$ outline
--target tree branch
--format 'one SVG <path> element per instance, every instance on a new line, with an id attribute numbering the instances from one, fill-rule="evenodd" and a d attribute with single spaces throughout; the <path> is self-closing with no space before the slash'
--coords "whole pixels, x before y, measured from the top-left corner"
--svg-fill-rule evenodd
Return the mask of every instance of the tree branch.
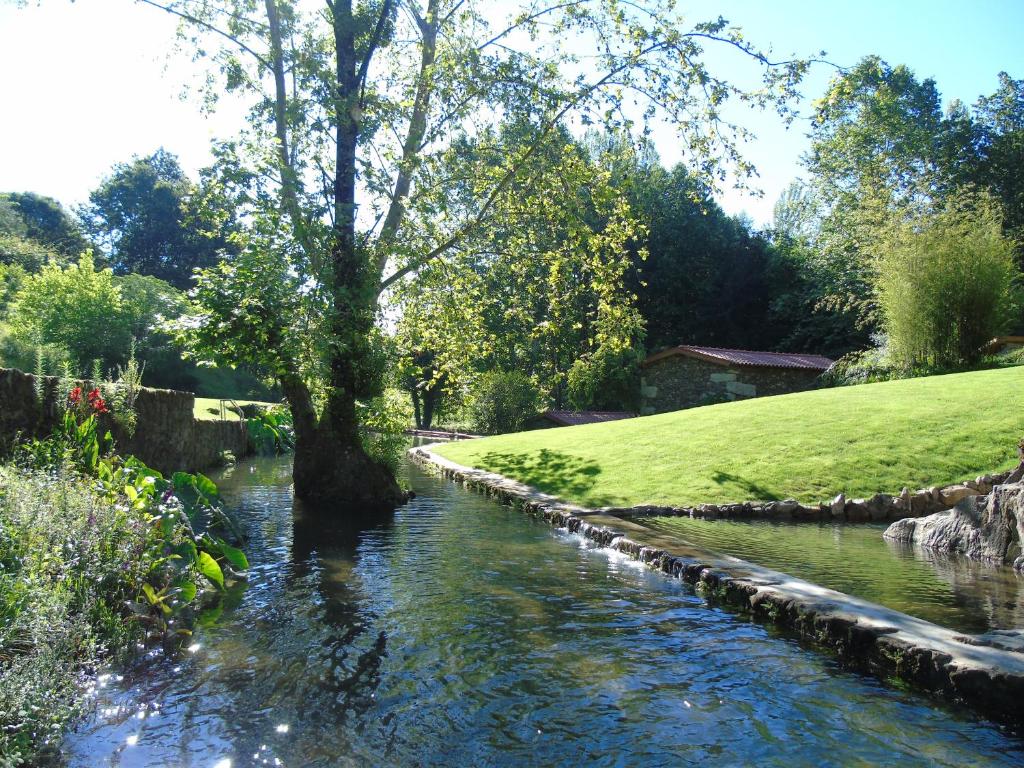
<path id="1" fill-rule="evenodd" d="M 266 69 L 272 69 L 270 62 L 262 55 L 251 48 L 233 35 L 198 17 L 175 8 L 152 0 L 136 0 L 136 1 L 173 15 L 225 38 L 237 46 L 243 51 L 253 56 Z"/>
<path id="2" fill-rule="evenodd" d="M 379 253 L 377 267 L 380 275 L 386 267 L 388 246 L 393 242 L 405 213 L 405 202 L 409 194 L 412 180 L 413 162 L 418 154 L 427 125 L 427 117 L 432 91 L 432 68 L 436 59 L 437 15 L 439 0 L 429 0 L 426 17 L 421 25 L 423 37 L 421 61 L 415 98 L 408 131 L 405 139 L 391 203 L 383 223 L 378 241 Z"/>
<path id="3" fill-rule="evenodd" d="M 568 112 L 623 71 L 633 66 L 641 59 L 657 50 L 667 47 L 667 43 L 663 41 L 653 44 L 635 54 L 570 99 L 556 114 L 549 119 L 537 139 L 510 165 L 505 173 L 488 195 L 477 214 L 443 242 L 422 257 L 411 262 L 381 281 L 380 290 L 383 291 L 407 275 L 415 271 L 452 248 L 481 224 L 501 193 L 518 175 L 525 163 L 539 150 L 543 143 Z"/>
<path id="4" fill-rule="evenodd" d="M 373 35 L 369 43 L 358 72 L 356 80 L 356 87 L 360 89 L 360 106 L 364 104 L 365 87 L 369 66 L 374 53 L 381 43 L 384 29 L 391 11 L 391 0 L 385 0 L 376 24 Z"/>

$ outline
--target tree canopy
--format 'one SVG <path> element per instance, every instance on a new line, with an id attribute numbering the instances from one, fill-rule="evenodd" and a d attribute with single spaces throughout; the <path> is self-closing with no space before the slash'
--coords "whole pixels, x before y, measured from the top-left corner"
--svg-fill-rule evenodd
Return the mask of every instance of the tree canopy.
<path id="1" fill-rule="evenodd" d="M 134 272 L 159 278 L 181 289 L 190 288 L 193 269 L 211 266 L 217 262 L 221 253 L 230 248 L 227 236 L 230 230 L 223 217 L 206 205 L 207 200 L 183 172 L 176 157 L 161 148 L 149 157 L 137 157 L 128 162 L 115 165 L 113 171 L 89 196 L 89 203 L 78 211 L 87 230 L 101 248 L 117 275 Z"/>
<path id="2" fill-rule="evenodd" d="M 737 101 L 756 107 L 784 108 L 807 64 L 803 60 L 772 62 L 723 19 L 687 24 L 669 0 L 623 3 L 616 0 L 511 4 L 504 6 L 468 0 L 373 1 L 332 0 L 321 5 L 268 0 L 262 3 L 200 0 L 144 0 L 179 17 L 192 51 L 211 60 L 215 86 L 248 98 L 252 111 L 238 138 L 221 146 L 219 182 L 236 191 L 258 233 L 243 244 L 250 250 L 238 267 L 205 272 L 194 321 L 185 335 L 211 354 L 214 339 L 240 358 L 255 353 L 275 371 L 290 402 L 296 427 L 295 488 L 301 498 L 387 503 L 401 496 L 389 474 L 374 467 L 360 447 L 357 402 L 380 393 L 381 371 L 375 341 L 381 298 L 432 265 L 472 253 L 466 243 L 494 227 L 507 191 L 519 187 L 526 195 L 542 177 L 573 174 L 573 154 L 548 152 L 569 120 L 629 132 L 658 115 L 676 125 L 690 166 L 717 184 L 732 163 L 742 176 L 750 173 L 737 148 L 748 132 L 722 117 L 724 104 Z M 241 265 L 262 260 L 267 270 L 301 288 L 277 304 L 256 295 L 253 285 L 235 285 Z M 708 46 L 743 58 L 761 71 L 762 83 L 747 91 L 722 78 L 705 61 Z M 530 126 L 521 144 L 503 147 L 500 138 L 505 125 Z M 263 324 L 257 333 L 234 319 L 240 305 Z M 323 392 L 323 409 L 315 407 L 314 391 Z"/>

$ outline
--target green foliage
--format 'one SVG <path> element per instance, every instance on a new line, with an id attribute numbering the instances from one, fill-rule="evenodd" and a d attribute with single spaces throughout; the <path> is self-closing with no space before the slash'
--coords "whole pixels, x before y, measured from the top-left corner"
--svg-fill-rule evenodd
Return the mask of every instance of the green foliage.
<path id="1" fill-rule="evenodd" d="M 86 254 L 64 270 L 54 264 L 45 265 L 40 273 L 26 277 L 17 294 L 11 312 L 11 326 L 17 338 L 33 344 L 53 344 L 68 350 L 82 371 L 95 357 L 108 361 L 119 358 L 130 347 L 130 330 L 125 321 L 125 310 L 120 291 L 110 269 L 96 270 L 90 255 Z"/>
<path id="2" fill-rule="evenodd" d="M 19 264 L 0 264 L 0 320 L 6 318 L 9 306 L 13 303 L 14 298 L 26 276 L 26 270 Z"/>
<path id="3" fill-rule="evenodd" d="M 310 327 L 308 302 L 301 289 L 301 278 L 289 269 L 288 262 L 272 251 L 268 241 L 245 248 L 235 259 L 197 272 L 190 312 L 166 326 L 192 357 L 203 362 L 229 365 L 242 360 L 279 375 L 294 358 L 302 359 L 301 350 L 309 350 L 316 339 L 302 332 Z"/>
<path id="4" fill-rule="evenodd" d="M 937 88 L 931 80 L 918 80 L 906 66 L 891 66 L 876 57 L 868 57 L 833 80 L 826 94 L 817 104 L 807 164 L 818 208 L 816 227 L 794 238 L 777 225 L 777 243 L 797 268 L 791 290 L 777 300 L 778 309 L 796 320 L 800 337 L 822 334 L 823 351 L 842 352 L 866 345 L 870 334 L 883 326 L 876 293 L 879 283 L 871 244 L 890 237 L 890 221 L 930 216 L 950 206 L 958 206 L 961 190 L 969 186 L 991 195 L 1000 205 L 1004 231 L 1014 240 L 1024 221 L 1024 198 L 1020 186 L 1024 141 L 1024 87 L 1001 72 L 999 89 L 991 96 L 980 99 L 972 110 L 954 100 L 943 115 Z M 1024 330 L 1024 317 L 1018 315 L 1013 325 Z M 800 308 L 813 322 L 799 322 Z M 908 367 L 907 355 L 900 350 L 901 366 Z M 1018 244 L 1018 265 L 1024 264 Z"/>
<path id="5" fill-rule="evenodd" d="M 480 434 L 503 434 L 522 430 L 527 420 L 535 415 L 539 408 L 539 397 L 535 385 L 529 377 L 520 371 L 491 371 L 480 376 L 473 389 L 470 402 L 470 415 L 473 430 Z"/>
<path id="6" fill-rule="evenodd" d="M 642 353 L 635 348 L 625 347 L 617 350 L 606 345 L 599 347 L 592 353 L 577 360 L 570 369 L 568 376 L 568 401 L 575 410 L 600 410 L 637 411 L 640 388 L 640 372 L 639 365 L 643 358 Z"/>
<path id="7" fill-rule="evenodd" d="M 89 203 L 79 213 L 88 231 L 100 244 L 118 275 L 133 272 L 158 278 L 182 290 L 190 288 L 193 269 L 210 267 L 218 260 L 220 252 L 232 249 L 227 237 L 230 228 L 225 220 L 205 210 L 200 203 L 201 193 L 185 176 L 175 156 L 161 149 L 148 157 L 136 157 L 127 163 L 118 164 L 97 189 L 90 193 Z"/>
<path id="8" fill-rule="evenodd" d="M 14 235 L 0 233 L 0 264 L 19 267 L 28 273 L 34 273 L 40 271 L 45 265 L 53 263 L 60 264 L 66 264 L 67 260 L 45 245 Z"/>
<path id="9" fill-rule="evenodd" d="M 560 399 L 567 369 L 585 348 L 564 339 L 600 310 L 580 286 L 590 286 L 603 296 L 623 289 L 613 254 L 624 239 L 626 207 L 598 177 L 593 185 L 579 183 L 585 158 L 565 141 L 565 127 L 575 121 L 640 135 L 656 115 L 676 125 L 688 156 L 715 185 L 733 168 L 742 181 L 754 173 L 737 150 L 749 134 L 722 115 L 729 102 L 786 111 L 808 63 L 798 59 L 775 65 L 723 18 L 687 24 L 670 0 L 649 0 L 637 11 L 612 3 L 553 3 L 538 13 L 528 2 L 501 6 L 477 1 L 417 8 L 371 2 L 317 8 L 300 3 L 180 0 L 169 8 L 184 21 L 181 35 L 199 59 L 209 60 L 208 107 L 226 90 L 251 105 L 238 141 L 216 146 L 217 164 L 208 175 L 213 199 L 228 198 L 255 234 L 245 233 L 241 254 L 224 269 L 208 269 L 200 279 L 191 321 L 177 327 L 197 357 L 256 366 L 276 376 L 295 411 L 300 442 L 307 430 L 334 429 L 318 423 L 311 393 L 322 391 L 332 422 L 354 427 L 355 403 L 380 393 L 382 369 L 375 340 L 384 300 L 418 280 L 453 281 L 469 289 L 459 297 L 470 311 L 490 292 L 488 274 L 506 272 L 498 287 L 540 286 L 526 302 L 513 302 L 507 321 L 528 332 L 504 336 L 513 341 L 510 357 L 526 351 L 539 371 L 534 375 Z M 709 47 L 756 65 L 762 81 L 746 90 L 715 73 Z M 580 75 L 575 39 L 602 41 L 591 62 L 598 73 L 592 80 Z M 545 208 L 566 210 L 557 232 L 544 231 Z M 340 78 L 328 61 L 350 62 L 360 77 Z M 575 248 L 587 266 L 596 276 L 578 274 Z M 643 102 L 639 110 L 623 109 L 628 98 Z M 447 350 L 425 346 L 420 351 L 442 357 Z M 528 214 L 532 224 L 519 230 L 520 214 Z M 487 307 L 501 313 L 503 301 Z M 552 316 L 536 316 L 547 305 Z"/>
<path id="10" fill-rule="evenodd" d="M 364 450 L 378 462 L 395 471 L 403 458 L 409 441 L 404 432 L 413 424 L 413 414 L 408 397 L 400 389 L 388 388 L 381 395 L 358 405 L 358 416 Z"/>
<path id="11" fill-rule="evenodd" d="M 565 402 L 567 377 L 574 361 L 602 346 L 639 345 L 644 327 L 626 282 L 634 267 L 631 255 L 643 256 L 635 241 L 644 230 L 614 185 L 610 168 L 621 145 L 603 152 L 588 149 L 564 134 L 559 145 L 546 151 L 558 157 L 538 156 L 529 184 L 511 183 L 494 202 L 495 220 L 488 229 L 466 239 L 472 250 L 464 256 L 424 269 L 416 282 L 406 285 L 395 297 L 402 314 L 398 334 L 408 386 L 424 400 L 442 395 L 450 401 L 459 399 L 480 372 L 498 369 L 518 370 L 531 376 L 544 397 L 559 406 Z M 487 135 L 461 148 L 463 153 L 502 157 L 532 134 L 528 127 L 517 127 L 497 136 Z M 461 184 L 453 193 L 457 196 L 469 194 Z"/>
<path id="12" fill-rule="evenodd" d="M 876 56 L 869 56 L 833 79 L 826 94 L 818 101 L 811 134 L 812 146 L 808 164 L 826 201 L 852 205 L 862 199 L 883 195 L 895 201 L 907 200 L 925 189 L 939 171 L 940 139 L 943 126 L 940 99 L 935 83 L 929 79 L 919 81 L 907 66 L 891 66 Z"/>
<path id="13" fill-rule="evenodd" d="M 893 362 L 907 369 L 922 365 L 951 367 L 974 363 L 981 357 L 981 345 L 1005 330 L 1017 307 L 1019 296 L 1014 283 L 1019 279 L 1011 243 L 1003 236 L 999 210 L 989 198 L 965 195 L 960 202 L 925 217 L 895 224 L 888 237 L 877 242 L 876 289 Z"/>
<path id="14" fill-rule="evenodd" d="M 21 466 L 0 466 L 0 762 L 15 764 L 31 760 L 39 751 L 57 744 L 67 724 L 82 711 L 84 680 L 112 657 L 132 654 L 140 641 L 162 641 L 169 649 L 190 635 L 189 625 L 215 604 L 249 566 L 245 554 L 216 535 L 215 530 L 231 526 L 213 483 L 202 475 L 177 474 L 170 481 L 135 459 L 103 455 L 96 433 L 95 413 L 78 422 L 77 409 L 69 408 L 57 433 L 48 441 L 36 441 L 21 450 Z"/>
<path id="15" fill-rule="evenodd" d="M 78 224 L 57 200 L 31 192 L 0 194 L 0 205 L 7 204 L 13 208 L 21 222 L 20 236 L 45 247 L 60 255 L 62 262 L 75 258 L 90 247 L 90 243 L 84 236 Z M 0 222 L 0 233 L 5 229 Z"/>
<path id="16" fill-rule="evenodd" d="M 646 236 L 638 239 L 646 249 L 646 258 L 634 257 L 635 273 L 627 274 L 627 283 L 637 296 L 636 304 L 645 322 L 647 347 L 652 350 L 684 343 L 714 344 L 719 346 L 761 349 L 775 347 L 786 332 L 770 314 L 772 253 L 766 240 L 752 231 L 747 222 L 726 215 L 714 200 L 708 184 L 680 163 L 668 171 L 655 162 L 641 163 L 638 158 L 619 184 L 631 203 L 636 217 L 646 225 Z"/>
<path id="17" fill-rule="evenodd" d="M 130 347 L 128 359 L 124 367 L 118 366 L 114 380 L 109 387 L 109 396 L 114 417 L 130 437 L 134 434 L 137 423 L 137 415 L 135 409 L 135 404 L 142 387 L 142 380 L 146 365 L 145 362 L 139 363 L 136 357 L 136 349 L 134 339 Z M 93 380 L 97 381 L 101 378 L 96 376 Z"/>
<path id="18" fill-rule="evenodd" d="M 257 452 L 266 455 L 275 455 L 283 453 L 294 448 L 294 430 L 290 411 L 284 407 L 264 408 L 257 407 L 254 415 L 247 415 L 246 422 L 248 432 L 250 439 L 256 447 Z"/>

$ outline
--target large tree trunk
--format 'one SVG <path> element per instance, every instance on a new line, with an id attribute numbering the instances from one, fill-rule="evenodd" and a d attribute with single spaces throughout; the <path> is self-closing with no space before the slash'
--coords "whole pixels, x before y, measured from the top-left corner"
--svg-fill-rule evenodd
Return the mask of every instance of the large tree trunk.
<path id="1" fill-rule="evenodd" d="M 332 300 L 330 323 L 331 339 L 329 355 L 330 373 L 326 407 L 319 420 L 304 418 L 301 430 L 296 422 L 296 442 L 293 473 L 295 495 L 308 505 L 327 507 L 336 514 L 339 507 L 348 516 L 370 509 L 390 509 L 407 499 L 389 468 L 373 460 L 362 448 L 355 401 L 375 395 L 382 373 L 375 368 L 370 340 L 374 326 L 379 277 L 368 258 L 357 246 L 355 235 L 355 209 L 356 149 L 358 137 L 358 87 L 351 0 L 337 0 L 333 7 L 336 54 L 336 164 L 334 186 L 334 225 L 331 235 L 329 273 L 326 277 Z M 295 399 L 302 400 L 301 390 Z"/>
<path id="2" fill-rule="evenodd" d="M 318 420 L 309 390 L 299 377 L 292 375 L 281 378 L 282 387 L 291 407 L 296 438 L 294 455 L 293 476 L 295 496 L 303 501 L 309 509 L 344 513 L 344 517 L 358 517 L 360 513 L 392 509 L 407 499 L 409 495 L 400 488 L 389 468 L 376 462 L 363 449 L 356 418 L 354 398 L 349 402 L 350 412 L 346 414 L 338 409 L 347 407 L 342 398 L 332 398 L 322 418 Z"/>

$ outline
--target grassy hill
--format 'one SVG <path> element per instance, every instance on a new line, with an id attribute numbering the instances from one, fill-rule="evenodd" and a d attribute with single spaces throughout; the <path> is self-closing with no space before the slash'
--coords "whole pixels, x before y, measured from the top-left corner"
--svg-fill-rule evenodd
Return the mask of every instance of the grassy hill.
<path id="1" fill-rule="evenodd" d="M 652 504 L 689 506 L 700 503 L 793 498 L 807 502 L 822 501 L 841 491 L 852 497 L 955 482 L 1014 465 L 1017 441 L 1024 437 L 1024 366 L 815 391 L 728 403 L 616 422 L 513 434 L 443 445 L 437 452 L 455 462 L 502 473 L 570 501 L 590 506 Z"/>
<path id="2" fill-rule="evenodd" d="M 199 420 L 220 420 L 220 399 L 214 398 L 199 397 L 197 396 L 194 403 L 194 417 Z M 269 407 L 276 404 L 261 401 L 247 400 L 233 400 L 237 405 L 242 406 L 250 404 L 255 404 Z M 240 416 L 232 410 L 228 409 L 225 416 L 227 420 L 240 420 Z"/>

